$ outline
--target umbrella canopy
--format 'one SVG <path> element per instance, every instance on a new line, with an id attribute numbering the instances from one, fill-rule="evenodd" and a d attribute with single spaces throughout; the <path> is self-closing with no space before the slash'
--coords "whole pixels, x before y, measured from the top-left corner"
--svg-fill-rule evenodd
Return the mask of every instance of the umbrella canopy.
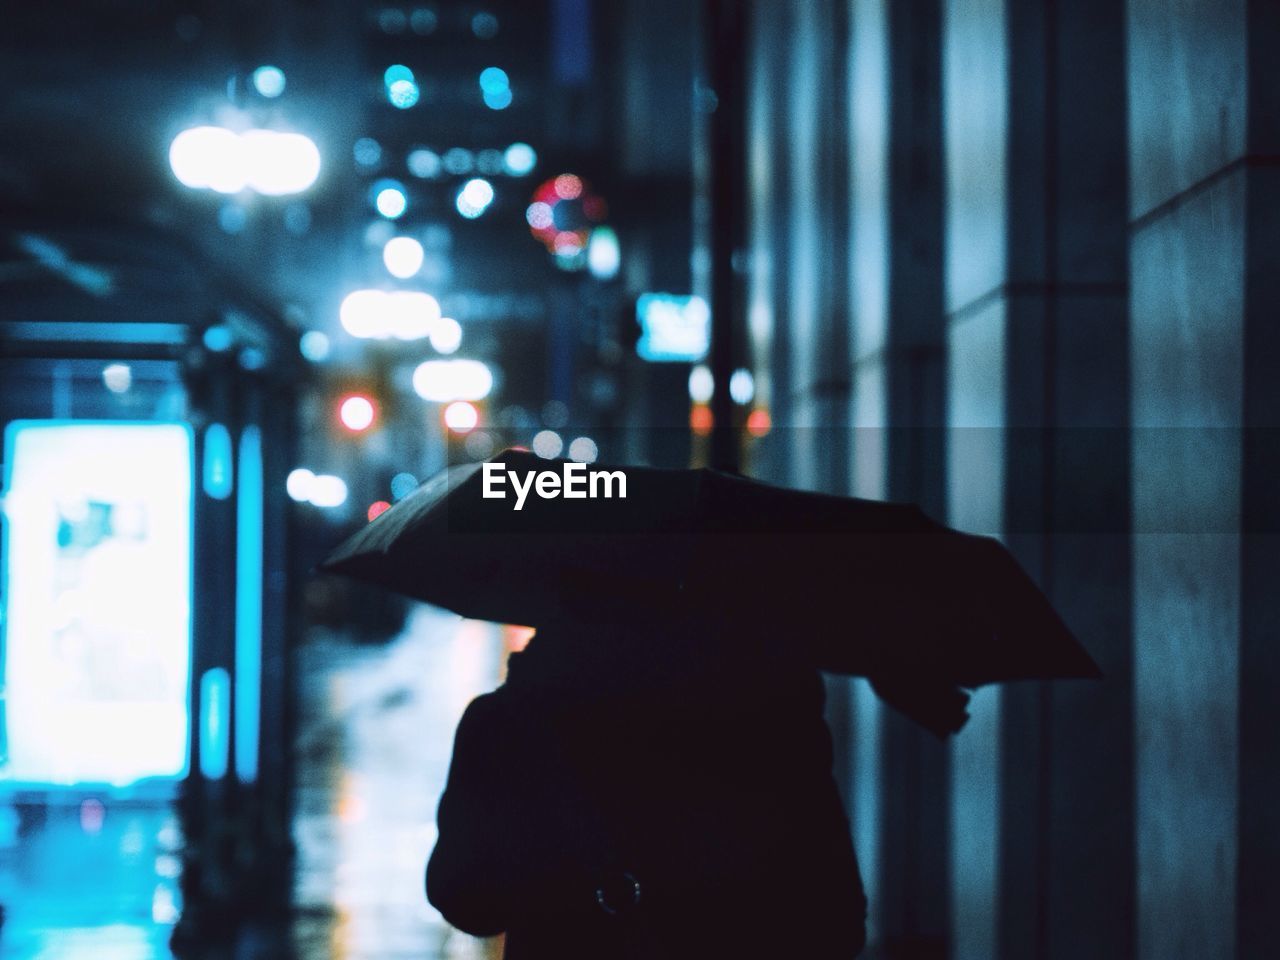
<path id="1" fill-rule="evenodd" d="M 697 622 L 772 643 L 783 637 L 820 669 L 875 678 L 909 677 L 968 687 L 1009 680 L 1100 676 L 1099 669 L 1033 582 L 997 540 L 959 533 L 933 521 L 914 506 L 787 490 L 718 471 L 585 466 L 508 450 L 487 463 L 452 468 L 386 511 L 339 547 L 321 566 L 479 619 L 536 626 L 564 622 Z"/>

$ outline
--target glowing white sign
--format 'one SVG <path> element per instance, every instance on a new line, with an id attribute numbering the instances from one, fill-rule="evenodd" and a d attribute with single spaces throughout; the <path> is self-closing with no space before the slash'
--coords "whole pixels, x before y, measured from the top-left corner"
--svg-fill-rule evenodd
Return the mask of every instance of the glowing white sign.
<path id="1" fill-rule="evenodd" d="M 0 780 L 45 785 L 128 784 L 147 778 L 179 778 L 187 773 L 191 636 L 192 434 L 184 424 L 19 421 L 6 428 L 6 455 L 3 678 L 6 742 Z"/>

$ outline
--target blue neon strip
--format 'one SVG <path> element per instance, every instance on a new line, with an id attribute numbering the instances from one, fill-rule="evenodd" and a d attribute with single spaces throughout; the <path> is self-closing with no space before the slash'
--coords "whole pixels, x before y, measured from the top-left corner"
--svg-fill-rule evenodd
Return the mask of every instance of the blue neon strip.
<path id="1" fill-rule="evenodd" d="M 7 337 L 16 340 L 48 342 L 79 342 L 181 345 L 186 342 L 187 328 L 181 324 L 159 322 L 155 323 L 128 321 L 114 323 L 70 321 L 19 321 L 4 324 L 3 330 Z"/>
<path id="2" fill-rule="evenodd" d="M 204 434 L 203 453 L 203 488 L 207 496 L 216 499 L 223 500 L 229 497 L 233 491 L 232 444 L 230 433 L 222 423 L 213 423 L 208 426 Z"/>
<path id="3" fill-rule="evenodd" d="M 201 679 L 200 738 L 200 767 L 202 775 L 208 780 L 219 780 L 227 774 L 229 759 L 230 677 L 225 668 L 217 667 L 206 670 Z"/>
<path id="4" fill-rule="evenodd" d="M 261 434 L 257 426 L 245 426 L 241 435 L 239 449 L 239 494 L 237 500 L 235 691 L 235 767 L 237 778 L 244 783 L 254 782 L 258 774 L 262 651 L 264 489 Z"/>

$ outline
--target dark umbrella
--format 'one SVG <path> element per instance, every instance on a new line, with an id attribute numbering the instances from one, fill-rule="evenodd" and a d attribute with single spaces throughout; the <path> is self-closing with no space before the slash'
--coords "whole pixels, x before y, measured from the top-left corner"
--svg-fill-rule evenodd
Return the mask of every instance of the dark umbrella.
<path id="1" fill-rule="evenodd" d="M 1012 680 L 1101 676 L 1098 668 L 1030 578 L 996 539 L 957 532 L 929 519 L 918 507 L 789 490 L 713 470 L 666 470 L 573 465 L 574 491 L 591 492 L 588 473 L 611 478 L 611 489 L 597 478 L 594 498 L 565 498 L 562 483 L 542 482 L 546 499 L 530 487 L 518 510 L 512 479 L 548 471 L 562 478 L 568 462 L 511 450 L 492 459 L 490 490 L 506 496 L 485 498 L 485 466 L 472 463 L 441 474 L 356 533 L 323 562 L 322 569 L 348 575 L 479 619 L 536 626 L 559 622 L 657 621 L 677 617 L 758 638 L 785 636 L 820 669 L 875 678 L 887 700 L 902 699 L 902 688 L 944 690 Z"/>

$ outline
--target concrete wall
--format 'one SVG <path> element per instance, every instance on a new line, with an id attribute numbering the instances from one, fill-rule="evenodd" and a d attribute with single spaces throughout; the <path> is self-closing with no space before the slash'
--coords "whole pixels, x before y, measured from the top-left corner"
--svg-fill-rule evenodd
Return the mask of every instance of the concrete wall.
<path id="1" fill-rule="evenodd" d="M 1278 386 L 1280 271 L 1280 94 L 1273 52 L 1280 37 L 1280 6 L 1272 3 L 1156 0 L 907 0 L 754 3 L 754 80 L 748 111 L 751 226 L 749 325 L 757 370 L 780 429 L 757 448 L 756 471 L 783 482 L 919 502 L 958 527 L 1000 535 L 1051 597 L 1106 672 L 1102 683 L 1015 684 L 976 692 L 969 727 L 942 750 L 881 705 L 861 680 L 836 684 L 834 727 L 845 741 L 839 765 L 872 906 L 874 954 L 1003 959 L 1266 956 L 1268 906 L 1280 902 L 1280 752 L 1276 752 L 1280 549 Z"/>
<path id="2" fill-rule="evenodd" d="M 1139 885 L 1138 944 L 1140 957 L 1260 957 L 1274 953 L 1274 906 L 1280 899 L 1277 872 L 1276 652 L 1275 543 L 1275 377 L 1277 131 L 1275 45 L 1279 15 L 1272 3 L 1131 1 L 1128 6 L 1131 216 L 1135 543 L 1134 547 Z"/>

